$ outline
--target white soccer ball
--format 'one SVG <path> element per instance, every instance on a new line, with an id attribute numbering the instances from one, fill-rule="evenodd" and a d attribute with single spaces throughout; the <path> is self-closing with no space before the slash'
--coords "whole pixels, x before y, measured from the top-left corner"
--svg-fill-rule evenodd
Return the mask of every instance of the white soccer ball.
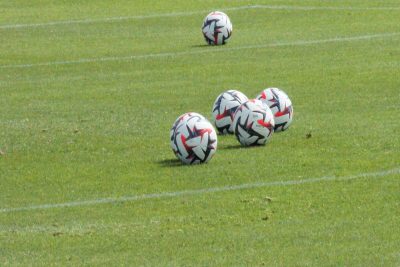
<path id="1" fill-rule="evenodd" d="M 253 99 L 242 104 L 236 111 L 233 122 L 234 132 L 238 141 L 244 146 L 258 145 L 262 145 L 266 143 L 271 137 L 274 131 L 275 124 L 273 115 L 270 109 L 259 100 Z"/>
<path id="2" fill-rule="evenodd" d="M 185 164 L 196 164 L 208 162 L 212 158 L 216 151 L 217 147 L 217 135 L 212 125 L 209 121 L 199 114 L 188 113 L 181 116 L 176 120 L 179 122 L 174 124 L 171 130 L 172 134 L 171 139 L 171 147 L 176 156 Z"/>
<path id="3" fill-rule="evenodd" d="M 260 93 L 256 98 L 260 100 L 270 108 L 274 116 L 275 123 L 275 127 L 274 132 L 278 132 L 286 130 L 291 125 L 293 118 L 293 108 L 292 103 L 287 94 L 283 91 L 277 88 L 267 88 Z"/>
<path id="4" fill-rule="evenodd" d="M 213 122 L 219 133 L 224 134 L 233 134 L 233 125 L 232 125 L 234 113 L 240 105 L 249 100 L 244 94 L 239 91 L 235 90 L 229 90 L 220 94 L 216 99 L 214 103 L 212 112 L 213 116 Z"/>
<path id="5" fill-rule="evenodd" d="M 202 31 L 205 39 L 208 44 L 213 45 L 218 45 L 225 44 L 232 35 L 232 24 L 229 18 L 225 13 L 218 11 L 214 11 L 207 15 L 203 22 Z"/>
<path id="6" fill-rule="evenodd" d="M 178 117 L 175 121 L 170 131 L 170 138 L 171 142 L 173 141 L 174 135 L 176 130 L 181 123 L 185 120 L 190 117 L 196 117 L 200 119 L 206 119 L 204 116 L 198 113 L 194 112 L 187 112 Z M 172 145 L 172 143 L 170 144 Z"/>

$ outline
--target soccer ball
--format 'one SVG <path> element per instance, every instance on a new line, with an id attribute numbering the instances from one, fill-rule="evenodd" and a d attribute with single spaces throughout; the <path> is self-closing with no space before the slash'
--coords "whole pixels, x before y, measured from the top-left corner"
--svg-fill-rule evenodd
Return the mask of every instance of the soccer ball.
<path id="1" fill-rule="evenodd" d="M 228 90 L 218 96 L 214 103 L 212 112 L 214 121 L 214 125 L 215 125 L 219 133 L 224 134 L 233 134 L 233 128 L 232 124 L 233 120 L 233 116 L 236 110 L 240 105 L 248 100 L 248 99 L 244 94 L 239 91 L 235 90 Z"/>
<path id="2" fill-rule="evenodd" d="M 232 34 L 232 25 L 229 18 L 225 13 L 218 11 L 214 11 L 207 15 L 203 22 L 202 31 L 205 39 L 208 44 L 213 45 L 218 45 L 225 44 Z"/>
<path id="3" fill-rule="evenodd" d="M 171 130 L 172 134 L 171 139 L 171 147 L 176 156 L 185 164 L 196 164 L 208 162 L 212 158 L 216 151 L 217 147 L 217 134 L 210 122 L 198 113 L 186 113 L 178 118 Z"/>
<path id="4" fill-rule="evenodd" d="M 293 118 L 293 108 L 292 103 L 287 94 L 283 91 L 277 88 L 268 88 L 260 92 L 262 93 L 256 97 L 269 107 L 274 115 L 275 123 L 275 127 L 274 132 L 278 132 L 286 130 L 291 125 Z"/>
<path id="5" fill-rule="evenodd" d="M 204 116 L 198 113 L 193 112 L 189 112 L 183 114 L 176 119 L 170 131 L 170 141 L 172 142 L 175 134 L 176 130 L 181 123 L 185 120 L 190 117 L 196 117 L 199 119 L 206 119 Z M 170 144 L 172 145 L 172 143 Z"/>
<path id="6" fill-rule="evenodd" d="M 238 141 L 244 146 L 258 145 L 262 145 L 266 143 L 271 137 L 274 131 L 275 124 L 273 115 L 270 109 L 259 100 L 253 99 L 246 102 L 239 106 L 234 115 L 233 128 L 234 126 L 234 133 Z"/>

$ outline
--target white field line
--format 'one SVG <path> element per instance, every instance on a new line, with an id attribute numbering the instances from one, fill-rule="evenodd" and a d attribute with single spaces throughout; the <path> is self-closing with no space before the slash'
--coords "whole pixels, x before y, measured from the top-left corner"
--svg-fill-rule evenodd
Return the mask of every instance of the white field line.
<path id="1" fill-rule="evenodd" d="M 299 46 L 319 44 L 329 43 L 344 42 L 367 40 L 391 37 L 400 36 L 400 32 L 395 32 L 393 33 L 371 34 L 365 35 L 346 37 L 338 37 L 326 39 L 312 40 L 302 40 L 290 42 L 282 42 L 259 45 L 253 45 L 233 47 L 206 47 L 200 50 L 176 52 L 153 53 L 138 55 L 111 57 L 87 58 L 65 61 L 55 61 L 39 63 L 6 65 L 0 65 L 0 69 L 17 68 L 27 68 L 45 66 L 66 65 L 98 62 L 121 61 L 128 61 L 154 58 L 175 57 L 200 54 L 213 53 L 217 53 L 241 50 L 256 49 L 290 46 Z"/>
<path id="2" fill-rule="evenodd" d="M 101 23 L 122 21 L 131 20 L 140 20 L 154 18 L 173 17 L 188 16 L 200 14 L 207 14 L 211 10 L 201 10 L 203 11 L 182 12 L 162 13 L 150 14 L 146 15 L 128 16 L 110 17 L 94 19 L 67 20 L 59 21 L 54 21 L 39 23 L 15 24 L 10 24 L 0 25 L 0 29 L 10 29 L 40 27 L 61 25 L 78 24 L 82 24 Z M 231 11 L 251 9 L 261 9 L 282 10 L 307 11 L 320 10 L 333 11 L 341 11 L 345 10 L 350 11 L 396 11 L 400 10 L 400 7 L 338 7 L 299 6 L 277 5 L 249 5 L 247 6 L 242 6 L 227 8 L 215 9 L 213 10 Z"/>
<path id="3" fill-rule="evenodd" d="M 283 181 L 263 182 L 259 182 L 219 187 L 179 191 L 148 194 L 140 195 L 127 196 L 116 198 L 101 198 L 90 200 L 77 201 L 61 203 L 54 203 L 11 208 L 1 208 L 0 213 L 9 213 L 25 211 L 42 210 L 61 208 L 77 207 L 116 203 L 131 202 L 146 200 L 149 200 L 165 198 L 171 198 L 183 196 L 189 196 L 231 191 L 257 188 L 277 186 L 285 186 L 306 184 L 330 181 L 345 181 L 363 178 L 376 178 L 383 177 L 395 174 L 400 174 L 400 167 L 389 170 L 357 174 L 353 175 L 340 177 L 334 176 L 326 176 L 315 178 Z"/>
<path id="4" fill-rule="evenodd" d="M 26 234 L 37 233 L 46 233 L 73 234 L 85 234 L 90 233 L 95 230 L 96 231 L 102 230 L 108 232 L 117 233 L 123 231 L 125 232 L 128 228 L 130 231 L 135 230 L 141 231 L 145 228 L 150 227 L 155 223 L 150 222 L 142 223 L 110 223 L 98 222 L 94 224 L 93 223 L 85 224 L 79 224 L 53 225 L 43 225 L 21 226 L 6 226 L 0 225 L 0 233 L 22 233 Z"/>

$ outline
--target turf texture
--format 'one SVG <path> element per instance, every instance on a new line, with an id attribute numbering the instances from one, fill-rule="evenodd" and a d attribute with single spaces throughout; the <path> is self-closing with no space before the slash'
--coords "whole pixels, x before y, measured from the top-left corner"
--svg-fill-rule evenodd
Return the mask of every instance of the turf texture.
<path id="1" fill-rule="evenodd" d="M 0 266 L 30 265 L 39 266 L 67 265 L 108 266 L 244 266 L 396 266 L 400 264 L 400 114 L 400 7 L 398 1 L 191 1 L 0 1 L 0 186 Z M 211 107 L 217 95 L 228 89 L 238 89 L 251 98 L 268 86 L 279 87 L 288 93 L 294 105 L 294 122 L 287 132 L 274 134 L 267 146 L 242 148 L 233 136 L 218 136 L 218 150 L 208 165 L 182 166 L 170 150 L 169 131 L 175 119 L 184 112 L 196 111 L 211 119 Z M 233 35 L 228 44 L 220 48 L 205 45 L 200 29 L 204 17 L 212 10 L 226 11 L 233 24 Z M 167 193 L 172 192 L 172 196 L 100 203 L 104 199 Z M 282 184 L 216 192 L 211 189 L 248 184 L 277 182 Z M 78 203 L 71 207 L 50 207 L 59 203 Z M 180 194 L 188 190 L 205 190 L 198 194 Z M 28 207 L 50 204 L 49 208 L 32 209 Z M 320 181 L 305 183 L 300 181 L 323 177 Z M 346 180 L 339 177 L 359 177 Z"/>

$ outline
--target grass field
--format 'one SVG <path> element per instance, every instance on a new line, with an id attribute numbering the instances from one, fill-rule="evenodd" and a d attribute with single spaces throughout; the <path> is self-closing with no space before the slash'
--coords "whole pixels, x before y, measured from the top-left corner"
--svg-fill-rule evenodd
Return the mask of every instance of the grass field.
<path id="1" fill-rule="evenodd" d="M 0 266 L 28 265 L 35 266 L 71 265 L 137 266 L 400 266 L 400 6 L 398 0 L 282 1 L 278 0 L 232 1 L 209 0 L 197 1 L 51 1 L 0 1 Z M 170 150 L 169 131 L 174 120 L 183 112 L 196 111 L 210 118 L 212 105 L 219 93 L 230 88 L 238 89 L 251 98 L 268 86 L 280 87 L 288 93 L 294 105 L 294 122 L 288 131 L 274 135 L 266 146 L 245 149 L 231 136 L 218 136 L 218 151 L 208 165 L 182 166 Z M 216 9 L 227 12 L 235 28 L 230 42 L 222 47 L 206 46 L 200 30 L 202 22 L 208 12 Z"/>

